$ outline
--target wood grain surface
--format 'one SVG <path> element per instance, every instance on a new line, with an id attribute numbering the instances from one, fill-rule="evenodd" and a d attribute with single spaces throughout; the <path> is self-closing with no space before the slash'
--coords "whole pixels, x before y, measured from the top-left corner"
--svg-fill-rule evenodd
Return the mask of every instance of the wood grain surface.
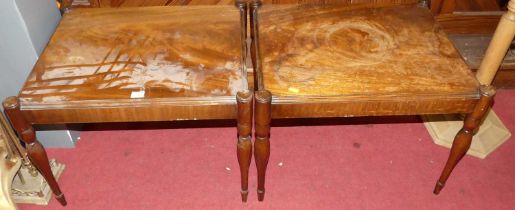
<path id="1" fill-rule="evenodd" d="M 67 5 L 71 5 L 74 7 L 130 7 L 153 6 L 166 6 L 189 5 L 234 5 L 234 0 L 65 0 Z M 349 4 L 372 3 L 413 3 L 418 1 L 416 0 L 263 0 L 263 4 Z"/>
<path id="2" fill-rule="evenodd" d="M 434 21 L 429 10 L 411 5 L 387 6 L 375 4 L 373 5 L 341 6 L 272 6 L 264 5 L 260 12 L 260 43 L 263 60 L 263 69 L 265 88 L 273 93 L 275 104 L 287 103 L 292 104 L 313 101 L 322 102 L 382 101 L 397 100 L 412 101 L 437 100 L 447 98 L 478 98 L 478 83 L 449 40 Z"/>
<path id="3" fill-rule="evenodd" d="M 185 8 L 163 7 L 108 9 L 76 9 L 65 15 L 45 50 L 38 61 L 20 93 L 19 97 L 22 109 L 35 109 L 77 107 L 135 106 L 139 104 L 162 103 L 198 104 L 203 101 L 210 104 L 221 103 L 235 104 L 235 96 L 245 81 L 240 72 L 240 62 L 239 11 L 233 6 L 196 6 Z"/>

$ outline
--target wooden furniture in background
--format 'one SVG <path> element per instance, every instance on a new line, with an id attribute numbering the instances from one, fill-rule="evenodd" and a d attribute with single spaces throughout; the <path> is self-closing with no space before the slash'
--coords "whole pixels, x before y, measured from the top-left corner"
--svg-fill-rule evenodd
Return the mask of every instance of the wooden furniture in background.
<path id="1" fill-rule="evenodd" d="M 434 189 L 435 194 L 439 193 L 452 170 L 467 149 L 467 145 L 485 112 L 490 107 L 495 90 L 490 86 L 481 86 L 446 36 L 435 23 L 432 15 L 429 10 L 411 4 L 394 6 L 377 4 L 341 6 L 263 6 L 259 11 L 259 16 L 255 15 L 255 27 L 259 29 L 259 36 L 254 36 L 252 41 L 257 48 L 254 54 L 254 69 L 260 77 L 256 77 L 263 86 L 262 92 L 270 91 L 272 99 L 271 109 L 264 109 L 263 113 L 256 112 L 255 118 L 302 118 L 432 114 L 455 113 L 468 113 L 464 128 L 457 136 L 451 154 L 443 172 Z M 264 145 L 261 152 L 255 153 L 258 170 L 258 199 L 263 200 L 266 164 L 269 154 L 269 139 L 256 134 L 256 142 Z M 269 131 L 269 125 L 263 125 L 262 130 Z M 253 1 L 254 7 L 259 7 L 259 2 Z M 264 160 L 264 164 L 258 164 L 258 160 Z"/>
<path id="2" fill-rule="evenodd" d="M 431 11 L 435 14 L 448 14 L 452 13 L 456 11 L 497 11 L 502 8 L 497 0 L 431 0 Z"/>
<path id="3" fill-rule="evenodd" d="M 54 34 L 17 97 L 7 98 L 3 104 L 5 111 L 13 126 L 26 145 L 28 154 L 35 165 L 46 179 L 60 203 L 66 206 L 66 200 L 51 172 L 44 148 L 36 139 L 33 124 L 109 122 L 160 121 L 214 119 L 237 119 L 236 94 L 240 92 L 247 94 L 247 80 L 241 61 L 243 45 L 240 29 L 245 20 L 240 20 L 240 11 L 234 6 L 198 6 L 196 7 L 159 7 L 112 9 L 75 9 L 64 16 Z M 240 128 L 240 144 L 249 144 L 251 138 Z M 249 156 L 241 155 L 238 160 L 248 169 Z M 245 106 L 238 111 L 245 113 L 252 113 L 249 106 Z M 241 125 L 248 124 L 248 117 L 239 119 Z M 242 195 L 246 189 L 246 180 L 242 180 Z"/>

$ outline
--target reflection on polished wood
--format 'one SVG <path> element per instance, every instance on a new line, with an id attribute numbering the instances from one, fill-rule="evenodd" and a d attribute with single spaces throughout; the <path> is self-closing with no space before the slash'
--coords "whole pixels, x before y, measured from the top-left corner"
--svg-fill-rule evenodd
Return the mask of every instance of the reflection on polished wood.
<path id="1" fill-rule="evenodd" d="M 217 118 L 234 118 L 236 114 L 235 109 L 227 108 L 234 105 L 236 92 L 242 89 L 245 79 L 240 72 L 240 25 L 238 9 L 233 6 L 199 6 L 186 8 L 166 7 L 132 8 L 124 9 L 76 9 L 65 15 L 56 31 L 21 91 L 19 97 L 22 108 L 30 121 L 35 123 L 121 121 L 159 120 Z"/>
<path id="2" fill-rule="evenodd" d="M 478 83 L 451 43 L 435 22 L 430 12 L 426 9 L 411 5 L 389 6 L 376 4 L 372 5 L 338 6 L 264 6 L 260 11 L 260 38 L 265 89 L 272 92 L 274 99 L 273 117 L 355 116 L 360 115 L 388 115 L 457 112 L 468 112 L 472 110 L 471 104 L 478 99 Z"/>

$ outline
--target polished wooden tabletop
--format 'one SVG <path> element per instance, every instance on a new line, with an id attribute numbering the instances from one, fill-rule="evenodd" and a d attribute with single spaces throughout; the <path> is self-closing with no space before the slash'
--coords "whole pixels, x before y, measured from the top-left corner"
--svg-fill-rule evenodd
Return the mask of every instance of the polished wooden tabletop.
<path id="1" fill-rule="evenodd" d="M 435 22 L 429 10 L 412 5 L 385 6 L 378 4 L 372 5 L 365 5 L 287 6 L 265 5 L 260 9 L 259 24 L 260 42 L 265 88 L 271 91 L 276 104 L 285 103 L 305 103 L 309 100 L 323 101 L 354 100 L 373 100 L 377 98 L 395 99 L 402 98 L 412 99 L 450 97 L 478 98 L 478 83 L 450 41 Z"/>
<path id="2" fill-rule="evenodd" d="M 162 7 L 99 9 L 77 9 L 65 15 L 19 95 L 21 107 L 28 120 L 34 123 L 102 122 L 193 119 L 226 119 L 235 117 L 235 94 L 247 83 L 240 72 L 241 45 L 240 38 L 240 20 L 238 10 L 233 6 L 193 6 L 189 7 Z M 259 35 L 265 88 L 273 93 L 272 117 L 317 117 L 449 113 L 469 113 L 479 97 L 478 83 L 452 44 L 436 23 L 428 10 L 412 4 L 406 5 L 359 4 L 353 5 L 266 5 L 259 9 Z"/>
<path id="3" fill-rule="evenodd" d="M 59 107 L 68 107 L 76 103 L 80 106 L 92 106 L 116 101 L 145 100 L 189 100 L 193 98 L 212 102 L 223 101 L 235 104 L 235 93 L 242 89 L 243 80 L 240 70 L 241 47 L 240 42 L 240 22 L 238 9 L 232 6 L 157 7 L 107 9 L 75 9 L 64 16 L 21 91 L 19 96 L 22 108 L 38 107 L 43 109 L 48 106 Z"/>

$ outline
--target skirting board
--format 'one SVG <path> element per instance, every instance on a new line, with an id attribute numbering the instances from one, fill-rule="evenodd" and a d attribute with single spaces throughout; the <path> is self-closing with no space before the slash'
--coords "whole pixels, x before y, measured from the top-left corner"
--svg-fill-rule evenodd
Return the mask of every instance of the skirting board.
<path id="1" fill-rule="evenodd" d="M 473 138 L 471 146 L 467 153 L 469 155 L 483 159 L 496 149 L 503 143 L 510 138 L 511 134 L 494 112 L 495 111 L 490 110 L 475 136 Z M 424 120 L 424 124 L 432 138 L 435 144 L 449 148 L 451 148 L 454 138 L 457 133 L 463 126 L 463 115 L 425 115 L 420 117 Z"/>

